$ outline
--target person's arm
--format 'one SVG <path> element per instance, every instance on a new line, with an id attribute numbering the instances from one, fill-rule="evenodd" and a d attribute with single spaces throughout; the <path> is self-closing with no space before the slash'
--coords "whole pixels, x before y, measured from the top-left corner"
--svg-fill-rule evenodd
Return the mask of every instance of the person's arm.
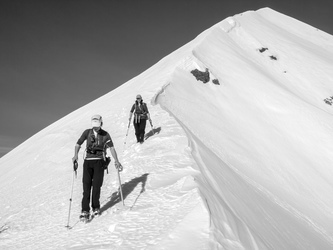
<path id="1" fill-rule="evenodd" d="M 78 140 L 75 146 L 74 153 L 74 155 L 72 159 L 73 162 L 78 161 L 78 154 L 82 144 L 86 139 L 87 137 L 88 132 L 89 134 L 89 129 L 88 129 L 84 131 L 81 136 Z"/>
<path id="2" fill-rule="evenodd" d="M 145 105 L 146 112 L 147 118 L 151 123 L 151 121 L 150 114 L 146 103 Z"/>
<path id="3" fill-rule="evenodd" d="M 131 122 L 131 120 L 135 107 L 135 105 L 133 104 L 129 114 L 129 122 Z"/>
<path id="4" fill-rule="evenodd" d="M 78 160 L 78 154 L 81 147 L 79 144 L 76 144 L 75 146 L 74 153 L 74 157 L 72 159 L 73 163 L 74 162 Z"/>
<path id="5" fill-rule="evenodd" d="M 117 153 L 114 147 L 113 146 L 109 148 L 110 150 L 110 152 L 112 156 L 114 159 L 115 163 L 115 167 L 118 169 L 121 165 L 118 159 L 117 154 Z"/>
<path id="6" fill-rule="evenodd" d="M 131 111 L 129 114 L 129 122 L 131 122 L 132 117 L 133 113 Z"/>

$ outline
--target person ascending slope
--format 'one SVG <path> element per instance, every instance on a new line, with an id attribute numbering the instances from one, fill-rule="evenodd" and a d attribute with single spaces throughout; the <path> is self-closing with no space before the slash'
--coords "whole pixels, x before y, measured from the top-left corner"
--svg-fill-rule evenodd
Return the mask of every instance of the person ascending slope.
<path id="1" fill-rule="evenodd" d="M 146 103 L 144 103 L 142 98 L 141 95 L 136 95 L 136 100 L 132 107 L 130 111 L 129 120 L 130 123 L 132 118 L 133 112 L 134 114 L 134 118 L 133 122 L 135 130 L 135 134 L 137 139 L 137 142 L 142 143 L 144 142 L 145 128 L 146 126 L 146 122 L 147 118 L 150 122 L 151 121 L 149 112 Z"/>
<path id="2" fill-rule="evenodd" d="M 103 182 L 105 168 L 107 167 L 106 162 L 106 148 L 110 149 L 111 154 L 115 161 L 115 167 L 118 169 L 122 169 L 121 163 L 118 160 L 116 151 L 109 133 L 101 128 L 103 124 L 102 117 L 99 115 L 93 115 L 91 121 L 92 129 L 86 129 L 78 140 L 75 149 L 74 156 L 72 159 L 74 163 L 78 161 L 78 153 L 82 144 L 86 139 L 86 152 L 83 167 L 83 188 L 82 209 L 80 217 L 81 220 L 86 221 L 90 216 L 90 197 L 92 193 L 92 200 L 91 204 L 94 216 L 99 215 L 100 213 L 100 193 Z"/>

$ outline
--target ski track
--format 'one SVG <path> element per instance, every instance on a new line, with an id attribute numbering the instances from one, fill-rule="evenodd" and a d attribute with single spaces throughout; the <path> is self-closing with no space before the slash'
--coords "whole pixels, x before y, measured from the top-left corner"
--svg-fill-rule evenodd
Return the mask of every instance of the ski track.
<path id="1" fill-rule="evenodd" d="M 125 207 L 119 202 L 115 204 L 111 203 L 111 196 L 118 190 L 118 178 L 112 162 L 109 167 L 109 174 L 104 176 L 104 182 L 101 193 L 101 207 L 106 208 L 100 217 L 94 218 L 91 222 L 86 224 L 78 221 L 82 192 L 82 159 L 74 185 L 70 223 L 71 229 L 66 229 L 69 201 L 69 194 L 72 180 L 72 176 L 68 179 L 68 183 L 57 183 L 61 181 L 50 174 L 50 179 L 36 181 L 25 191 L 26 195 L 8 197 L 5 214 L 0 219 L 0 223 L 8 225 L 9 229 L 0 234 L 0 249 L 144 249 L 162 249 L 159 243 L 165 240 L 185 217 L 198 206 L 203 205 L 192 175 L 196 175 L 195 163 L 191 155 L 186 136 L 180 127 L 168 114 L 157 107 L 152 107 L 152 114 L 159 114 L 155 126 L 157 133 L 149 137 L 142 145 L 135 143 L 133 127 L 131 128 L 122 153 L 121 146 L 116 147 L 120 159 L 124 167 L 121 178 L 124 189 L 124 195 L 129 192 L 125 200 Z M 146 134 L 151 135 L 151 127 L 147 123 Z M 208 213 L 201 215 L 206 217 L 208 222 Z M 48 196 L 48 200 L 41 199 Z M 13 195 L 18 193 L 12 190 Z M 53 190 L 57 188 L 57 193 Z"/>

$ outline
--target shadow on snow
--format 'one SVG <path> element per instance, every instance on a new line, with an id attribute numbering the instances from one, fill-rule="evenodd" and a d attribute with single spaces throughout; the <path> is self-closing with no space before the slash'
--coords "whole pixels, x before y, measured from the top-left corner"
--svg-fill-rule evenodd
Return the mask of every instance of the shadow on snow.
<path id="1" fill-rule="evenodd" d="M 0 233 L 1 233 L 9 229 L 9 226 L 5 224 L 2 226 L 0 226 Z"/>
<path id="2" fill-rule="evenodd" d="M 147 180 L 148 173 L 146 173 L 139 177 L 137 177 L 121 185 L 122 187 L 123 196 L 124 200 L 125 200 L 128 195 L 134 190 L 139 183 L 141 183 L 141 190 L 135 201 L 131 207 L 132 208 L 135 204 L 140 195 L 145 191 L 145 187 Z M 102 213 L 116 204 L 120 202 L 121 202 L 121 197 L 120 195 L 119 190 L 115 192 L 111 194 L 110 199 L 107 203 L 102 206 L 100 210 L 101 212 Z"/>
<path id="3" fill-rule="evenodd" d="M 155 134 L 159 134 L 161 130 L 161 127 L 157 127 L 159 128 L 155 128 L 149 131 L 145 136 L 145 140 L 146 140 Z"/>

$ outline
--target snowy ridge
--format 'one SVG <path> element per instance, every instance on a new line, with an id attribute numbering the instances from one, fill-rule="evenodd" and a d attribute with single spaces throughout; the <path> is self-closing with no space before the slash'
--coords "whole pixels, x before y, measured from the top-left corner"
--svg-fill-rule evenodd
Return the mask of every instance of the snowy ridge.
<path id="1" fill-rule="evenodd" d="M 197 38 L 175 51 L 141 74 L 114 90 L 75 111 L 41 131 L 0 159 L 0 249 L 181 249 L 185 250 L 232 249 L 333 249 L 333 200 L 331 196 L 333 189 L 333 157 L 331 144 L 333 140 L 333 76 L 333 38 L 328 34 L 270 9 L 266 8 L 256 11 L 249 11 L 226 19 L 200 34 Z M 124 170 L 121 175 L 125 196 L 126 207 L 122 208 L 116 193 L 118 186 L 117 176 L 111 162 L 110 174 L 105 176 L 101 197 L 103 215 L 85 225 L 77 223 L 82 195 L 82 149 L 80 153 L 78 177 L 74 182 L 73 202 L 70 222 L 71 230 L 67 230 L 68 201 L 72 178 L 72 158 L 75 144 L 83 130 L 90 127 L 90 117 L 97 112 L 103 116 L 104 128 L 110 132 Z M 129 110 L 138 92 L 148 104 L 155 129 L 146 126 L 147 138 L 143 145 L 136 144 L 132 126 L 126 139 Z"/>
<path id="2" fill-rule="evenodd" d="M 196 178 L 201 193 L 210 211 L 212 227 L 217 244 L 215 248 L 232 249 L 309 249 L 330 249 L 333 245 L 331 208 L 333 204 L 330 194 L 333 190 L 331 165 L 333 158 L 329 149 L 332 139 L 332 109 L 322 100 L 333 91 L 332 76 L 333 60 L 326 55 L 332 55 L 332 37 L 304 24 L 267 9 L 263 9 L 257 13 L 249 12 L 229 18 L 212 28 L 205 38 L 192 51 L 193 56 L 175 69 L 168 84 L 159 92 L 154 101 L 159 104 L 177 119 L 186 132 L 193 150 L 192 154 L 198 165 L 202 175 Z M 211 79 L 216 77 L 222 85 L 215 85 L 210 81 L 204 84 L 196 79 L 190 72 L 195 68 L 203 72 L 207 68 L 211 74 Z M 291 26 L 308 32 L 296 32 Z M 302 234 L 298 233 L 302 227 Z"/>

